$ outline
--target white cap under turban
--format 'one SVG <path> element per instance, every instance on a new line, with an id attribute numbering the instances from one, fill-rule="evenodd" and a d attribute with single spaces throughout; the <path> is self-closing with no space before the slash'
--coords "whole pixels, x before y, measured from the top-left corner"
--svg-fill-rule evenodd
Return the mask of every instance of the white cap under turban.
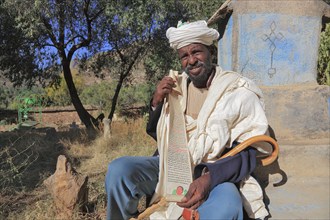
<path id="1" fill-rule="evenodd" d="M 180 26 L 180 22 L 177 28 L 171 27 L 167 30 L 166 35 L 166 36 L 169 40 L 170 46 L 175 49 L 179 49 L 192 43 L 201 43 L 208 46 L 212 44 L 215 39 L 216 41 L 219 37 L 219 34 L 217 30 L 208 27 L 206 21 L 203 20 L 197 21 L 190 23 L 185 23 Z"/>

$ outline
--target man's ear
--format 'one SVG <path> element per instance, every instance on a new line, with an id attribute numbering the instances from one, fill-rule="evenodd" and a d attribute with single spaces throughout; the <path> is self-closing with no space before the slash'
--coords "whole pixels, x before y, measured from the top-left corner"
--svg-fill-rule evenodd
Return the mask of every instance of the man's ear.
<path id="1" fill-rule="evenodd" d="M 217 47 L 213 44 L 209 46 L 208 45 L 208 50 L 209 50 L 212 62 L 213 63 L 217 64 L 215 63 L 217 63 Z"/>

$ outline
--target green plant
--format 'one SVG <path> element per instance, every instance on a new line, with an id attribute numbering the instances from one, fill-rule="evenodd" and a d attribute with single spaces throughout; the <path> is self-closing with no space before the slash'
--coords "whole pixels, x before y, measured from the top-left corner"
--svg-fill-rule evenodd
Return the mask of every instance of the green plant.
<path id="1" fill-rule="evenodd" d="M 1 174 L 0 188 L 4 189 L 12 185 L 16 185 L 22 188 L 24 185 L 22 181 L 22 177 L 24 173 L 29 167 L 32 164 L 38 159 L 38 155 L 34 152 L 33 153 L 32 146 L 36 143 L 33 143 L 20 151 L 16 150 L 13 146 L 9 147 L 4 147 L 0 152 L 0 158 L 4 158 L 6 160 L 1 161 L 0 166 L 0 176 Z"/>
<path id="2" fill-rule="evenodd" d="M 4 87 L 0 87 L 0 106 L 1 108 L 5 108 L 7 109 L 12 101 L 13 101 L 15 96 L 14 93 L 15 92 L 13 87 L 9 87 L 3 86 Z"/>
<path id="3" fill-rule="evenodd" d="M 29 97 L 41 97 L 39 98 L 45 97 L 45 92 L 41 87 L 37 87 L 36 86 L 29 88 L 25 87 L 11 88 L 9 91 L 10 96 L 9 103 L 8 105 L 9 109 L 13 109 L 17 110 L 22 104 L 22 100 Z"/>
<path id="4" fill-rule="evenodd" d="M 330 87 L 330 24 L 326 24 L 325 30 L 321 33 L 320 40 L 319 55 L 318 60 L 317 77 L 318 83 L 324 85 L 322 84 L 329 85 Z"/>
<path id="5" fill-rule="evenodd" d="M 151 94 L 152 88 L 151 90 L 152 85 L 145 83 L 143 84 L 139 84 L 126 87 L 123 88 L 120 95 L 118 103 L 118 108 L 120 115 L 127 117 L 134 117 L 143 115 L 143 113 L 145 113 L 147 107 L 150 100 Z"/>
<path id="6" fill-rule="evenodd" d="M 81 93 L 81 99 L 84 104 L 97 106 L 102 110 L 106 110 L 110 109 L 111 105 L 111 99 L 113 95 L 115 86 L 115 84 L 110 82 L 104 81 L 100 82 L 102 83 L 96 83 L 87 87 L 84 88 Z"/>

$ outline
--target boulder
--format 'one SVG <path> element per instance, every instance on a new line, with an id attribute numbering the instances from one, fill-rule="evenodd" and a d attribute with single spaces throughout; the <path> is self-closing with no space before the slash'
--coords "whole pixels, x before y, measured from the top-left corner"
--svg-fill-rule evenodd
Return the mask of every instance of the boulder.
<path id="1" fill-rule="evenodd" d="M 70 163 L 64 155 L 60 155 L 57 162 L 56 169 L 55 173 L 45 180 L 44 183 L 52 196 L 54 203 L 56 209 L 57 217 L 61 219 L 72 219 L 72 216 L 75 211 L 80 210 L 87 204 L 88 198 L 88 189 L 87 187 L 88 177 L 84 175 L 78 173 L 72 168 Z"/>

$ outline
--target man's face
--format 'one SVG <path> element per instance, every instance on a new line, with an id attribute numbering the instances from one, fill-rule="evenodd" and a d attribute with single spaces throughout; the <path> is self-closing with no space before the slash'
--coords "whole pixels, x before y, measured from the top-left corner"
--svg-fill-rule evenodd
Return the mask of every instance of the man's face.
<path id="1" fill-rule="evenodd" d="M 211 56 L 210 52 L 206 46 L 198 43 L 194 43 L 178 49 L 178 52 L 181 63 L 182 69 L 186 72 L 193 83 L 196 87 L 201 88 L 205 88 L 209 77 L 212 73 L 213 67 L 211 60 Z"/>

